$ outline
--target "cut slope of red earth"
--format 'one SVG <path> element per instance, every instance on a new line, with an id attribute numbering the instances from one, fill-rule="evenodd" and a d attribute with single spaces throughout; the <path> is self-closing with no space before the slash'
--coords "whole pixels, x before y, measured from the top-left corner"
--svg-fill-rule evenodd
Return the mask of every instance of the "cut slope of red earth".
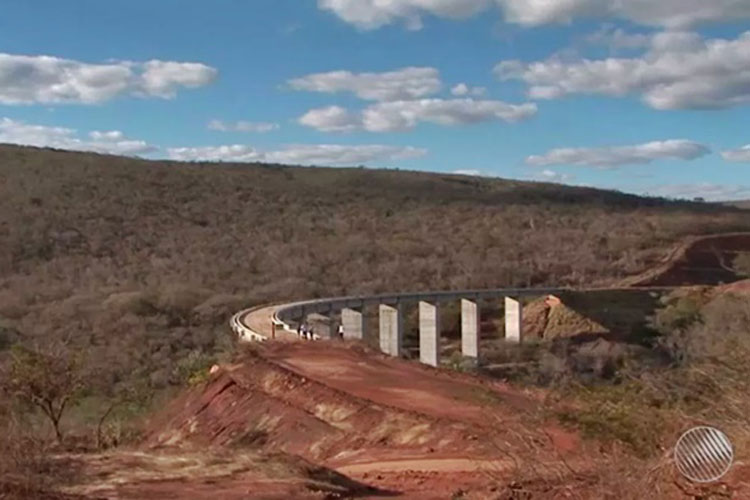
<path id="1" fill-rule="evenodd" d="M 492 487 L 492 477 L 513 473 L 519 462 L 533 461 L 541 472 L 558 478 L 564 468 L 563 457 L 584 456 L 578 436 L 540 418 L 538 397 L 465 375 L 442 372 L 399 359 L 387 358 L 358 346 L 327 343 L 265 344 L 239 365 L 223 368 L 210 382 L 185 394 L 153 422 L 147 441 L 149 448 L 240 445 L 291 453 L 346 474 L 377 488 L 409 492 L 410 498 L 446 498 L 446 490 L 434 497 L 436 476 L 447 486 L 470 485 L 474 488 Z"/>

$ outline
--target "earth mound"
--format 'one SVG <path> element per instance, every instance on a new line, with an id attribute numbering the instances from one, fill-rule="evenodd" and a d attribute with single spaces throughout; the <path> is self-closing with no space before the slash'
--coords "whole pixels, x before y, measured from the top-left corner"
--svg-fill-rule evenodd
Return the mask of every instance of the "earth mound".
<path id="1" fill-rule="evenodd" d="M 503 476 L 517 475 L 522 464 L 531 464 L 538 477 L 556 478 L 567 475 L 565 463 L 575 463 L 585 446 L 576 434 L 546 419 L 540 395 L 516 390 L 503 384 L 460 373 L 443 372 L 403 360 L 386 357 L 362 347 L 340 343 L 273 343 L 252 347 L 240 364 L 222 367 L 209 381 L 188 391 L 151 421 L 144 448 L 149 453 L 160 450 L 229 449 L 274 452 L 296 455 L 381 490 L 402 492 L 412 498 L 444 498 L 462 485 L 487 492 Z M 442 485 L 441 494 L 435 497 L 436 485 Z"/>
<path id="2" fill-rule="evenodd" d="M 613 340 L 628 340 L 642 333 L 647 324 L 647 319 L 660 305 L 659 300 L 661 292 L 654 290 L 605 290 L 581 292 L 566 292 L 533 301 L 524 308 L 524 337 L 545 340 L 553 340 L 567 338 L 576 338 L 582 340 L 591 340 L 602 338 Z"/>

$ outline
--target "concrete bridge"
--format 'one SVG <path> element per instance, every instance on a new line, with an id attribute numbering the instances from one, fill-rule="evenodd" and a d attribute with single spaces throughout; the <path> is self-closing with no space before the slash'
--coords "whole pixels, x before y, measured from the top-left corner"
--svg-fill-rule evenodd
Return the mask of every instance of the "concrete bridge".
<path id="1" fill-rule="evenodd" d="M 699 284 L 712 285 L 738 278 L 727 273 L 725 261 L 750 246 L 750 232 L 739 232 L 693 237 L 689 238 L 670 252 L 659 266 L 633 278 L 623 281 L 619 287 L 598 289 L 549 288 L 527 289 L 502 288 L 498 289 L 409 293 L 330 298 L 256 307 L 239 312 L 231 320 L 231 328 L 244 341 L 265 341 L 272 338 L 298 340 L 296 326 L 305 321 L 310 314 L 340 315 L 345 339 L 364 339 L 366 327 L 364 309 L 378 307 L 378 332 L 380 349 L 387 354 L 400 357 L 403 347 L 403 317 L 405 307 L 419 307 L 419 341 L 420 361 L 435 366 L 439 360 L 441 331 L 439 309 L 444 303 L 460 301 L 461 307 L 461 344 L 463 356 L 477 359 L 479 348 L 479 308 L 476 301 L 487 299 L 504 299 L 505 321 L 505 341 L 513 343 L 523 343 L 523 311 L 520 299 L 526 297 L 538 297 L 570 291 L 592 292 L 606 290 L 627 290 L 668 291 L 681 286 Z M 313 340 L 321 339 L 321 335 L 315 335 Z"/>
<path id="2" fill-rule="evenodd" d="M 408 307 L 418 307 L 420 362 L 438 367 L 440 355 L 441 327 L 440 322 L 440 306 L 450 302 L 460 302 L 461 318 L 461 351 L 464 357 L 477 359 L 479 355 L 480 319 L 479 300 L 499 299 L 504 301 L 505 326 L 505 341 L 517 344 L 523 342 L 523 307 L 520 299 L 527 297 L 539 297 L 571 290 L 566 288 L 514 289 L 513 288 L 409 293 L 342 297 L 310 300 L 278 305 L 263 306 L 242 311 L 236 314 L 231 321 L 232 328 L 241 339 L 247 341 L 263 341 L 271 339 L 299 339 L 296 327 L 307 320 L 310 315 L 326 315 L 330 318 L 340 314 L 344 338 L 351 340 L 364 340 L 366 333 L 365 309 L 378 308 L 378 337 L 381 351 L 392 356 L 400 356 L 403 352 L 403 340 L 404 310 Z M 337 323 L 330 320 L 330 337 L 336 337 L 335 327 Z M 316 340 L 326 337 L 317 332 L 312 340 Z"/>

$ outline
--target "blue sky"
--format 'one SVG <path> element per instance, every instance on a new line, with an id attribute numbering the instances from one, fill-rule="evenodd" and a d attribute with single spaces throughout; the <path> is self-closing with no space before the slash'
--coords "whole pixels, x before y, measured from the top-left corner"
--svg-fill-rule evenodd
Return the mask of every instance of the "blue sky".
<path id="1" fill-rule="evenodd" d="M 2 0 L 0 23 L 0 141 L 183 160 L 267 161 L 331 165 L 352 164 L 554 181 L 678 197 L 703 196 L 710 199 L 750 198 L 750 32 L 750 0 L 570 0 L 563 2 L 524 0 L 163 0 L 98 1 Z"/>

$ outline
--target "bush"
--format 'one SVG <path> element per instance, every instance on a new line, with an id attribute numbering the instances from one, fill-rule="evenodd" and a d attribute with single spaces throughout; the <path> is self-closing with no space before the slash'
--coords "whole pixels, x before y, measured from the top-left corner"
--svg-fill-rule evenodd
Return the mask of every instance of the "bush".
<path id="1" fill-rule="evenodd" d="M 742 276 L 750 276 L 750 252 L 741 252 L 733 259 L 732 267 L 736 273 Z"/>
<path id="2" fill-rule="evenodd" d="M 215 358 L 198 351 L 193 351 L 186 357 L 178 361 L 173 372 L 173 377 L 176 382 L 182 384 L 196 385 L 201 383 L 208 379 L 210 369 L 216 362 Z"/>
<path id="3" fill-rule="evenodd" d="M 50 486 L 53 478 L 49 473 L 51 452 L 49 444 L 38 437 L 32 424 L 21 411 L 6 400 L 0 402 L 0 498 L 9 500 L 35 498 L 39 491 Z"/>
<path id="4" fill-rule="evenodd" d="M 665 415 L 658 402 L 652 402 L 651 395 L 646 387 L 637 381 L 627 383 L 592 387 L 576 386 L 567 389 L 568 393 L 579 407 L 575 409 L 558 411 L 558 417 L 562 422 L 580 428 L 585 436 L 607 442 L 616 441 L 626 444 L 637 455 L 642 458 L 649 457 L 659 451 L 659 445 L 667 427 Z"/>
<path id="5" fill-rule="evenodd" d="M 684 365 L 699 363 L 743 364 L 743 360 L 750 359 L 750 302 L 747 297 L 730 294 L 722 294 L 701 307 L 697 306 L 695 300 L 683 298 L 679 300 L 677 306 L 669 306 L 657 315 L 663 335 L 661 343 L 673 360 Z"/>
<path id="6" fill-rule="evenodd" d="M 10 322 L 5 320 L 0 316 L 0 351 L 3 351 L 9 348 L 14 344 L 20 341 L 21 335 L 16 329 L 12 327 Z"/>
<path id="7" fill-rule="evenodd" d="M 705 294 L 707 290 L 701 289 L 690 289 L 686 291 L 679 290 L 663 298 L 664 307 L 657 311 L 651 321 L 653 329 L 662 334 L 667 336 L 679 331 L 683 331 L 701 318 L 701 308 L 705 304 L 706 300 Z"/>

